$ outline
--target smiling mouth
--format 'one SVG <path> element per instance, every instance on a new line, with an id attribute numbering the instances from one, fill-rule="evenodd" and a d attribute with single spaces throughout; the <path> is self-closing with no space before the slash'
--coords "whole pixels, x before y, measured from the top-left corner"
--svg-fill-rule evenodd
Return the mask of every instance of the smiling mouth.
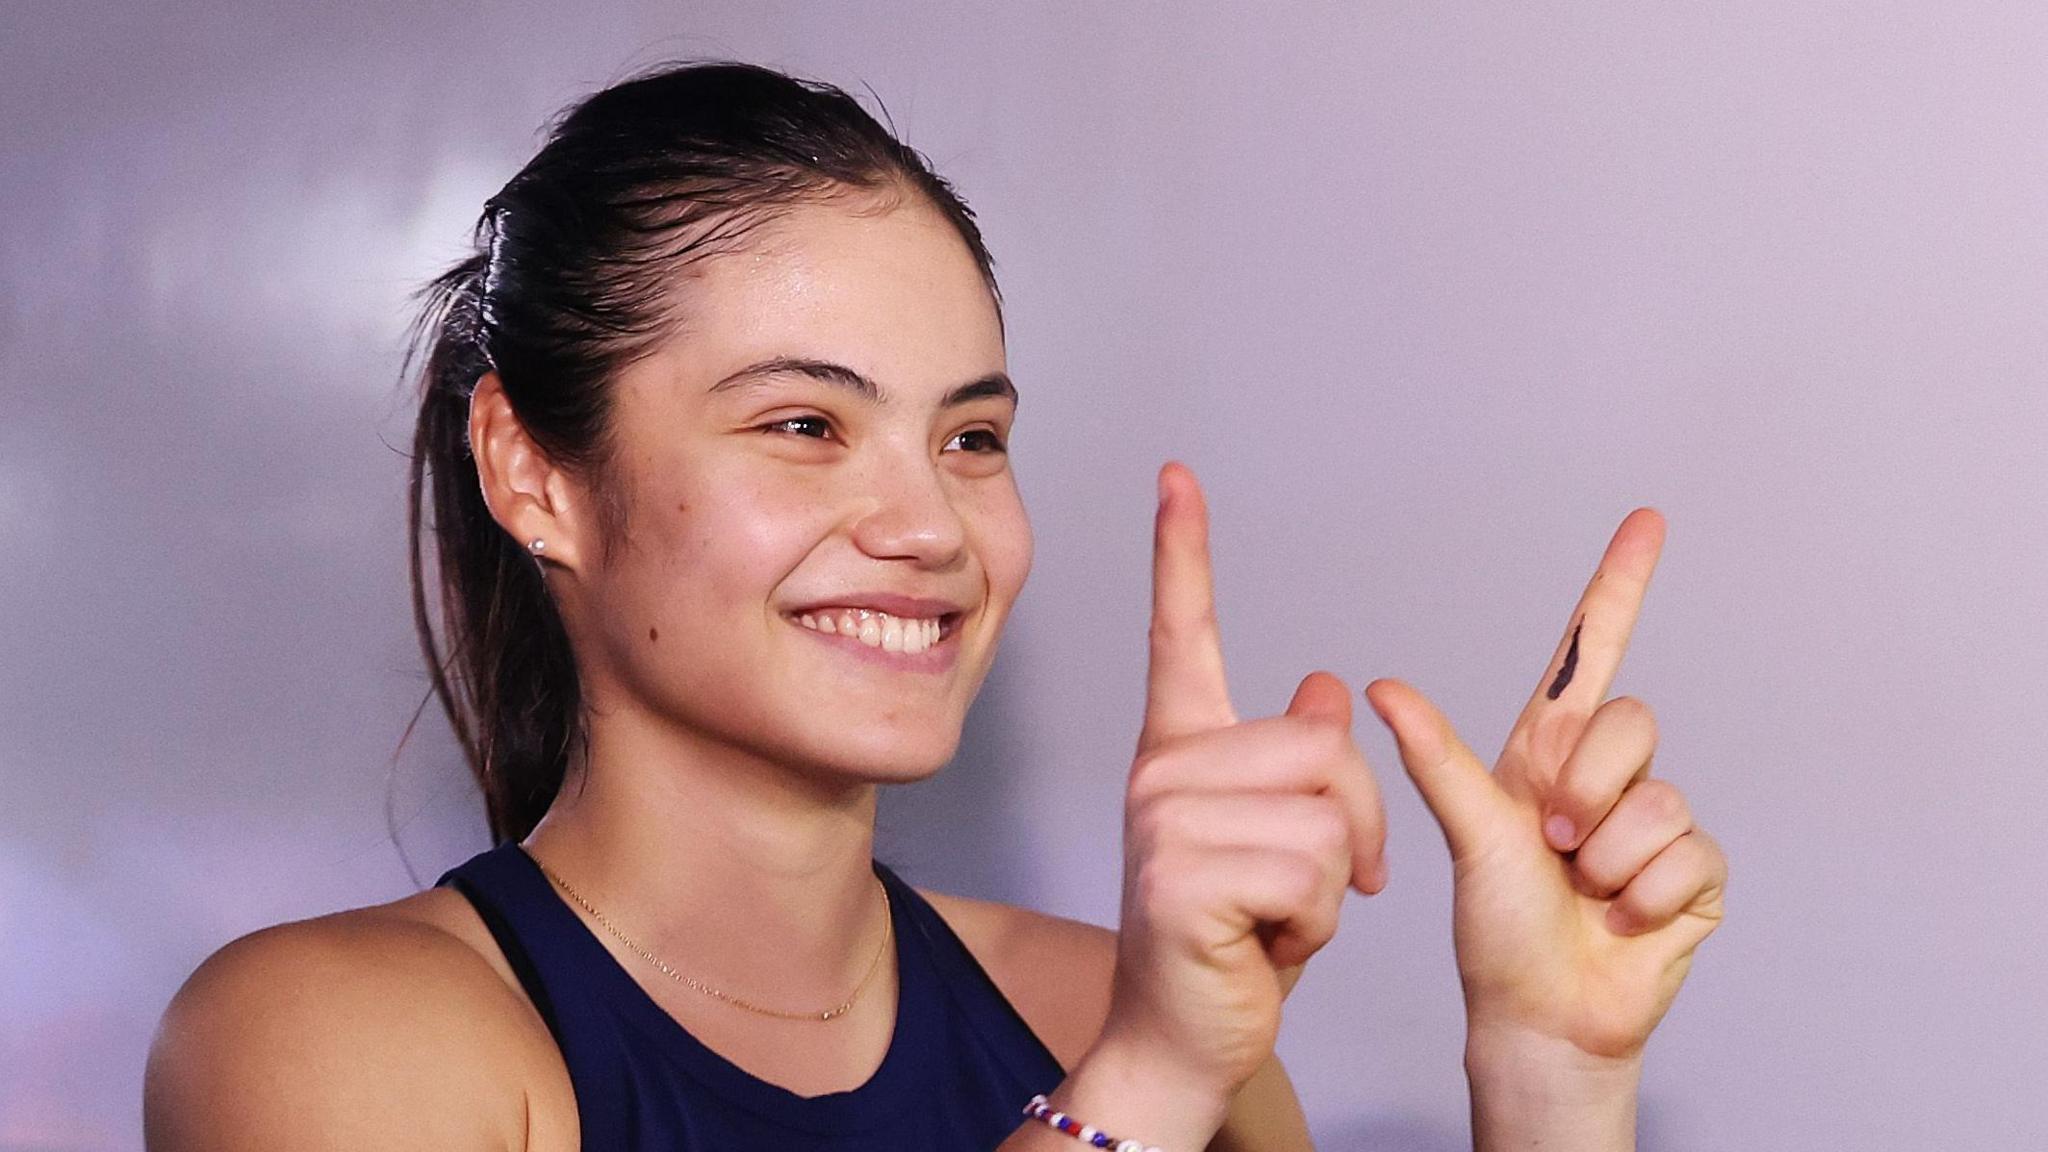
<path id="1" fill-rule="evenodd" d="M 845 636 L 868 647 L 891 653 L 916 654 L 924 652 L 942 642 L 956 631 L 959 613 L 950 613 L 933 617 L 900 617 L 876 610 L 859 608 L 833 608 L 790 614 L 786 617 L 802 627 L 829 635 Z"/>

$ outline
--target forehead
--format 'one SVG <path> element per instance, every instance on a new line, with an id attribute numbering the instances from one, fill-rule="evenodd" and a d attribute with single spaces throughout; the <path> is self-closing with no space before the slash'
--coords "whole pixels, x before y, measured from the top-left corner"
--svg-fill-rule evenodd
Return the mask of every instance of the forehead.
<path id="1" fill-rule="evenodd" d="M 731 371 L 778 356 L 842 363 L 881 383 L 891 396 L 931 401 L 962 382 L 1004 369 L 1003 337 L 994 299 L 972 255 L 950 221 L 919 197 L 886 201 L 844 199 L 794 207 L 755 227 L 737 250 L 701 259 L 678 289 L 677 372 L 686 381 L 705 389 Z"/>

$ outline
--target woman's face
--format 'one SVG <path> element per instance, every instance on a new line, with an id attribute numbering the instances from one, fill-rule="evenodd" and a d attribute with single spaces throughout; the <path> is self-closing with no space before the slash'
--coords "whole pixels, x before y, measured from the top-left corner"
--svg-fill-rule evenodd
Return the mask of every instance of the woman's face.
<path id="1" fill-rule="evenodd" d="M 581 661 L 597 707 L 641 709 L 657 727 L 764 756 L 812 774 L 868 780 L 917 779 L 952 757 L 966 712 L 990 665 L 1004 621 L 1030 567 L 1031 536 L 1005 450 L 1015 412 L 998 315 L 976 264 L 950 223 L 919 198 L 887 207 L 848 201 L 800 207 L 754 231 L 743 250 L 698 262 L 679 289 L 680 329 L 659 352 L 627 368 L 616 382 L 614 482 L 622 493 L 626 537 L 606 566 L 585 565 L 573 598 Z"/>

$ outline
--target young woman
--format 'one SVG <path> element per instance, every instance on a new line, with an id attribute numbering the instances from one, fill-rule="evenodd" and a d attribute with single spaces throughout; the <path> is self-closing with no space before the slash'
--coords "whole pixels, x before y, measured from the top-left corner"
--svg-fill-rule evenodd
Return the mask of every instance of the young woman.
<path id="1" fill-rule="evenodd" d="M 1299 966 L 1333 935 L 1344 890 L 1381 888 L 1384 820 L 1372 779 L 1350 736 L 1350 690 L 1322 672 L 1304 679 L 1285 715 L 1240 723 L 1229 702 L 1213 615 L 1203 498 L 1184 468 L 1161 471 L 1148 701 L 1127 800 L 1125 885 L 1120 932 L 910 888 L 871 856 L 877 787 L 931 775 L 950 758 L 1030 562 L 1032 542 L 1004 449 L 1016 411 L 991 263 L 970 212 L 942 179 L 840 91 L 743 65 L 695 65 L 652 72 L 589 98 L 484 209 L 476 253 L 434 284 L 414 474 L 416 562 L 429 503 L 438 596 L 415 565 L 416 612 L 435 684 L 484 790 L 495 843 L 417 896 L 264 930 L 227 945 L 196 972 L 167 1011 L 147 1073 L 146 1124 L 152 1149 L 337 1148 L 522 1150 L 720 1148 L 1308 1148 L 1307 1129 L 1273 1050 L 1281 1004 Z M 1421 695 L 1393 680 L 1368 690 L 1457 857 L 1456 938 L 1470 1021 L 1467 1057 L 1479 1146 L 1629 1147 L 1641 1049 L 1719 914 L 1723 861 L 1671 787 L 1646 775 L 1655 731 L 1642 705 L 1605 699 L 1658 551 L 1662 522 L 1640 511 L 1618 533 L 1498 766 L 1489 774 Z M 1039 1093 L 1059 1115 L 1020 1114 Z"/>

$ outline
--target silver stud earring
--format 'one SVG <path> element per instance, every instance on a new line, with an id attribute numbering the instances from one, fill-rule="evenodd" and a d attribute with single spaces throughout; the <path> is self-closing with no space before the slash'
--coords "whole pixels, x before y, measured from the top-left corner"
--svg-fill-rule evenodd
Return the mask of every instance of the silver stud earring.
<path id="1" fill-rule="evenodd" d="M 545 540 L 541 538 L 535 538 L 529 542 L 527 546 L 531 554 L 538 556 L 545 550 Z"/>

